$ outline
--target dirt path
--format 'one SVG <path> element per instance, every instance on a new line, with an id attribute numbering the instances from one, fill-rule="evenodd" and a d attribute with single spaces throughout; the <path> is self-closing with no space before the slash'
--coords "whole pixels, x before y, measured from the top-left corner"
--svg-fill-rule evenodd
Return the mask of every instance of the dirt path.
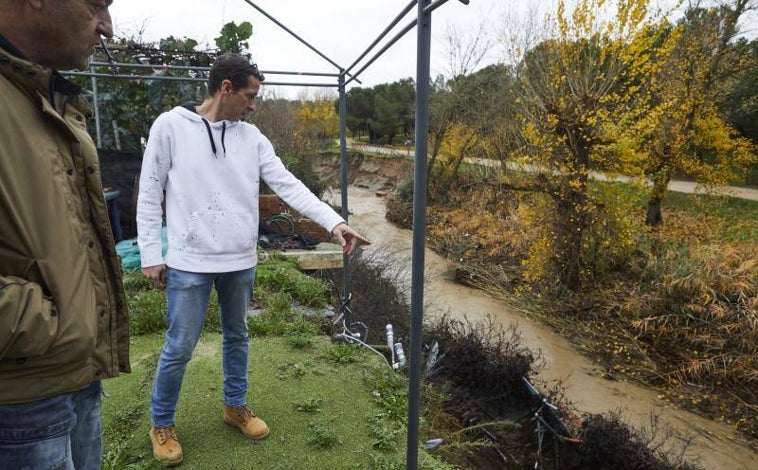
<path id="1" fill-rule="evenodd" d="M 758 201 L 758 189 L 747 188 L 732 186 L 727 186 L 717 190 L 715 194 L 751 200 Z M 673 180 L 669 184 L 667 190 L 684 193 L 708 194 L 708 190 L 693 182 Z M 374 146 L 349 143 L 349 147 L 360 150 L 384 155 L 403 156 L 408 156 L 408 151 L 389 147 Z M 500 165 L 500 161 L 481 159 L 469 159 L 470 163 L 491 167 L 496 167 Z M 507 166 L 512 169 L 525 169 L 530 170 L 529 166 L 510 164 Z M 592 173 L 592 177 L 599 180 L 609 180 L 606 176 L 599 173 Z M 628 181 L 629 178 L 620 177 L 612 179 L 615 181 Z M 535 171 L 532 167 L 531 171 Z"/>
<path id="2" fill-rule="evenodd" d="M 652 413 L 658 413 L 660 426 L 671 428 L 678 441 L 693 440 L 687 457 L 699 457 L 704 468 L 715 470 L 758 470 L 758 455 L 750 448 L 747 440 L 727 426 L 672 407 L 658 398 L 655 392 L 634 384 L 604 379 L 598 366 L 577 352 L 566 339 L 480 291 L 461 286 L 445 278 L 450 263 L 430 250 L 425 251 L 425 300 L 435 308 L 427 307 L 428 312 L 448 311 L 456 318 L 482 319 L 491 314 L 497 324 L 505 326 L 515 323 L 526 345 L 536 351 L 540 351 L 547 363 L 540 376 L 549 381 L 560 380 L 565 384 L 567 397 L 582 411 L 596 413 L 622 409 L 625 419 L 636 426 L 649 426 Z M 411 232 L 399 229 L 386 221 L 384 200 L 376 196 L 373 190 L 350 187 L 349 192 L 350 223 L 375 241 L 370 250 L 384 257 L 389 256 L 399 264 L 408 266 L 406 282 L 410 280 Z M 333 195 L 333 201 L 339 201 L 339 195 Z"/>

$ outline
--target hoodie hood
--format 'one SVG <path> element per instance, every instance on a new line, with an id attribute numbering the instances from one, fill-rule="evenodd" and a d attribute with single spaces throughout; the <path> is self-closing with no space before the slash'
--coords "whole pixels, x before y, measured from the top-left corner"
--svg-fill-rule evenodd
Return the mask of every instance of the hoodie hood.
<path id="1" fill-rule="evenodd" d="M 196 108 L 200 103 L 193 101 L 188 101 L 182 105 L 174 108 L 173 111 L 177 112 L 178 114 L 195 122 L 202 122 L 206 129 L 208 136 L 210 145 L 215 158 L 219 156 L 212 129 L 221 127 L 221 136 L 220 140 L 223 153 L 221 156 L 226 157 L 225 137 L 227 128 L 239 124 L 239 121 L 229 121 L 225 119 L 215 123 L 211 123 L 202 116 L 197 113 Z"/>

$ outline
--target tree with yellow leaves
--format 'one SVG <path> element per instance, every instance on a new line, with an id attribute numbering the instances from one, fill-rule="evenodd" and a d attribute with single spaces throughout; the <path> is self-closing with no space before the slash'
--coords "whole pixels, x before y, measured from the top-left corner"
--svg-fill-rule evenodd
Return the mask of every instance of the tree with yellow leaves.
<path id="1" fill-rule="evenodd" d="M 339 134 L 339 118 L 335 110 L 334 101 L 329 99 L 315 99 L 317 100 L 301 101 L 299 107 L 297 114 L 296 138 L 309 144 L 308 147 L 330 144 Z"/>
<path id="2" fill-rule="evenodd" d="M 648 115 L 644 116 L 639 127 L 644 151 L 649 155 L 646 172 L 653 184 L 648 203 L 646 223 L 653 226 L 662 223 L 661 205 L 668 185 L 674 175 L 687 176 L 708 187 L 724 185 L 735 179 L 755 161 L 755 148 L 749 140 L 739 136 L 736 130 L 730 126 L 719 108 L 726 90 L 719 86 L 720 77 L 732 75 L 743 66 L 740 62 L 726 60 L 729 43 L 738 33 L 738 22 L 744 14 L 758 5 L 754 0 L 730 0 L 713 9 L 693 8 L 687 10 L 683 19 L 675 25 L 665 39 L 670 54 L 662 60 L 658 76 L 651 82 L 650 93 L 654 101 Z"/>
<path id="3" fill-rule="evenodd" d="M 627 221 L 629 211 L 589 184 L 591 170 L 613 175 L 640 175 L 645 155 L 636 150 L 635 123 L 643 113 L 648 100 L 644 86 L 655 71 L 654 57 L 661 52 L 655 25 L 648 17 L 648 0 L 610 2 L 603 0 L 579 0 L 571 13 L 567 11 L 564 1 L 559 2 L 556 14 L 549 22 L 552 26 L 552 38 L 527 52 L 517 70 L 519 83 L 517 116 L 521 124 L 512 158 L 539 174 L 519 182 L 508 182 L 509 187 L 543 194 L 548 196 L 528 218 L 539 233 L 524 264 L 527 279 L 550 281 L 546 276 L 554 276 L 555 284 L 579 291 L 585 278 L 594 271 L 593 261 L 631 244 Z"/>

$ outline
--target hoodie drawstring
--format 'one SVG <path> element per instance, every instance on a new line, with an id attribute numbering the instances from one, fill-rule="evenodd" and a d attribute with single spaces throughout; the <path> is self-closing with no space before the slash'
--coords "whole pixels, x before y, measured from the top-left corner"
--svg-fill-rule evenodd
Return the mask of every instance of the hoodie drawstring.
<path id="1" fill-rule="evenodd" d="M 217 151 L 214 139 L 212 133 L 211 128 L 209 122 L 205 118 L 201 117 L 202 120 L 205 125 L 208 135 L 212 150 L 215 158 L 217 158 Z M 226 122 L 225 124 L 225 120 L 222 124 L 222 134 L 221 138 L 222 148 L 224 152 L 224 157 L 226 157 L 225 138 Z"/>
<path id="2" fill-rule="evenodd" d="M 224 157 L 226 157 L 225 138 L 226 124 L 225 120 L 223 123 L 222 121 L 222 133 L 221 138 L 222 148 L 224 152 Z"/>

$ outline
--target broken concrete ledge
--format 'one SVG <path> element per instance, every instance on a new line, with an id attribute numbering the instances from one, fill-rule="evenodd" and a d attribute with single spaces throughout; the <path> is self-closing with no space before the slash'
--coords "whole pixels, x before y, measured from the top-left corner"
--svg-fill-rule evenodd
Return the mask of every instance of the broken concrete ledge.
<path id="1" fill-rule="evenodd" d="M 315 246 L 315 249 L 310 250 L 302 249 L 290 249 L 282 251 L 274 251 L 270 252 L 289 258 L 293 258 L 297 261 L 299 269 L 306 270 L 335 269 L 343 268 L 343 251 L 340 245 L 333 243 L 322 242 Z"/>

